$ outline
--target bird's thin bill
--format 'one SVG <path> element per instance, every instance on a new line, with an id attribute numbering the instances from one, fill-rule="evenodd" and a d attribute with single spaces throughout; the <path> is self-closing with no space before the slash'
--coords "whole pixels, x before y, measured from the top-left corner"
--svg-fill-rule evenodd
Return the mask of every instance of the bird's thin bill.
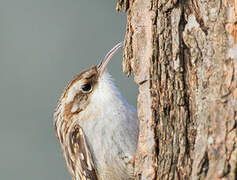
<path id="1" fill-rule="evenodd" d="M 104 58 L 99 64 L 97 67 L 98 67 L 100 74 L 104 74 L 103 73 L 105 70 L 107 65 L 111 59 L 120 48 L 123 47 L 124 42 L 121 42 L 119 43 L 115 46 L 108 52 Z"/>

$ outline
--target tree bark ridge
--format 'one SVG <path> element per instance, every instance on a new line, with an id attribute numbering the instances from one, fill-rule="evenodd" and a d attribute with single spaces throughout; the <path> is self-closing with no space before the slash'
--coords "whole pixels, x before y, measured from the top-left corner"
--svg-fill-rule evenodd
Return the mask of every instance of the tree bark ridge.
<path id="1" fill-rule="evenodd" d="M 138 179 L 237 179 L 237 70 L 237 48 L 235 23 L 237 22 L 237 2 L 229 0 L 221 1 L 196 0 L 180 1 L 176 0 L 124 1 L 120 0 L 117 7 L 120 11 L 123 5 L 128 14 L 128 18 L 123 61 L 123 70 L 128 75 L 133 72 L 135 82 L 139 85 L 138 108 L 138 115 L 141 122 L 138 150 L 136 155 L 135 172 Z"/>

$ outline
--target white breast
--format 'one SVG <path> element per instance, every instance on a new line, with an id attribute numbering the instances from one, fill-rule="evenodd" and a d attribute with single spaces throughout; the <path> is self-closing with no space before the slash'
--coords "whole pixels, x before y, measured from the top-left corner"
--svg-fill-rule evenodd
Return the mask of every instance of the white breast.
<path id="1" fill-rule="evenodd" d="M 139 127 L 139 123 L 135 109 L 127 103 L 127 101 L 122 97 L 120 93 L 114 85 L 109 75 L 106 71 L 103 76 L 99 79 L 98 85 L 91 96 L 89 104 L 87 108 L 91 111 L 81 112 L 80 117 L 84 117 L 81 119 L 88 119 L 85 121 L 80 121 L 79 123 L 83 129 L 87 139 L 88 144 L 94 159 L 97 170 L 99 174 L 103 180 L 111 179 L 109 180 L 122 179 L 128 179 L 128 167 L 126 167 L 126 163 L 132 159 L 135 153 L 137 145 Z"/>

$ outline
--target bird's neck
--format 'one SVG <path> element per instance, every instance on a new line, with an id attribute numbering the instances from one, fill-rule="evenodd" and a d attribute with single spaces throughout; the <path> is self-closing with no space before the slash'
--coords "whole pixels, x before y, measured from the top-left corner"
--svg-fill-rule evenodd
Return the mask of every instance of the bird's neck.
<path id="1" fill-rule="evenodd" d="M 98 83 L 96 88 L 92 94 L 91 96 L 90 103 L 93 104 L 103 104 L 105 109 L 107 106 L 108 108 L 111 106 L 108 106 L 112 104 L 116 105 L 116 104 L 121 102 L 122 101 L 126 101 L 121 95 L 121 94 L 117 87 L 116 87 L 110 74 L 106 71 L 98 80 Z"/>
<path id="2" fill-rule="evenodd" d="M 130 105 L 127 102 L 122 96 L 118 89 L 115 85 L 109 73 L 105 72 L 98 80 L 98 83 L 96 87 L 92 93 L 90 97 L 90 102 L 87 107 L 87 109 L 85 112 L 81 112 L 79 118 L 83 118 L 82 119 L 78 121 L 81 122 L 85 119 L 87 119 L 87 122 L 98 121 L 98 119 L 103 119 L 103 121 L 111 121 L 109 120 L 111 117 L 115 118 L 127 114 L 127 111 L 132 111 L 136 114 L 136 110 Z"/>

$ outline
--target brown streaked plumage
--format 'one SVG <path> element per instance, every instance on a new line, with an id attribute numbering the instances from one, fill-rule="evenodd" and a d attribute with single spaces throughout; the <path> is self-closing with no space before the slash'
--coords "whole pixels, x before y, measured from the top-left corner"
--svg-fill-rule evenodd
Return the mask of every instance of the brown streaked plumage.
<path id="1" fill-rule="evenodd" d="M 122 45 L 121 43 L 116 46 L 106 55 L 105 60 L 97 66 L 94 66 L 84 71 L 75 77 L 69 84 L 64 91 L 55 110 L 54 117 L 54 126 L 56 135 L 60 143 L 70 173 L 74 180 L 120 180 L 133 179 L 133 172 L 132 165 L 129 163 L 135 153 L 138 136 L 138 127 L 139 123 L 137 117 L 136 112 L 122 97 L 113 84 L 105 70 L 107 64 L 115 53 Z"/>
<path id="2" fill-rule="evenodd" d="M 77 180 L 79 176 L 81 180 L 98 180 L 90 152 L 88 150 L 85 138 L 83 132 L 82 128 L 77 124 L 73 125 L 72 122 L 72 116 L 76 115 L 84 109 L 79 109 L 72 113 L 71 111 L 73 104 L 76 100 L 81 101 L 87 101 L 88 95 L 78 91 L 71 102 L 65 103 L 64 107 L 64 111 L 61 111 L 60 109 L 64 100 L 68 95 L 68 90 L 72 87 L 74 83 L 82 79 L 88 80 L 88 82 L 96 83 L 97 75 L 98 74 L 96 65 L 88 70 L 83 71 L 72 80 L 68 85 L 64 91 L 60 99 L 54 114 L 54 124 L 55 132 L 60 141 L 63 152 L 65 156 L 68 168 L 73 178 L 73 179 Z M 67 138 L 70 142 L 64 142 Z M 60 126 L 56 125 L 61 121 Z M 59 129 L 59 134 L 58 132 Z"/>

